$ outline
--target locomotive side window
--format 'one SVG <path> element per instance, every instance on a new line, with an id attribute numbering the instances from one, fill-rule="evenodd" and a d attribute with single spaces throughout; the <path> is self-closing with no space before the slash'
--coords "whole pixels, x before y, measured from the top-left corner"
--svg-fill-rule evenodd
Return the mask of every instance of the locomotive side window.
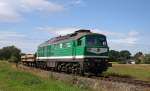
<path id="1" fill-rule="evenodd" d="M 82 40 L 80 38 L 77 42 L 77 45 L 80 46 L 82 45 Z"/>
<path id="2" fill-rule="evenodd" d="M 63 48 L 63 44 L 61 42 L 60 44 L 60 48 Z"/>
<path id="3" fill-rule="evenodd" d="M 104 40 L 103 45 L 106 46 L 107 44 L 106 40 L 105 42 Z"/>
<path id="4" fill-rule="evenodd" d="M 67 48 L 67 47 L 66 43 L 63 43 L 63 48 Z"/>
<path id="5" fill-rule="evenodd" d="M 98 41 L 99 45 L 102 46 L 106 46 L 107 44 L 106 39 L 104 38 L 99 38 Z"/>
<path id="6" fill-rule="evenodd" d="M 71 44 L 70 43 L 66 43 L 67 47 L 71 47 Z"/>
<path id="7" fill-rule="evenodd" d="M 59 45 L 61 49 L 62 48 L 66 48 L 71 47 L 71 44 L 67 42 L 66 43 L 62 43 Z"/>

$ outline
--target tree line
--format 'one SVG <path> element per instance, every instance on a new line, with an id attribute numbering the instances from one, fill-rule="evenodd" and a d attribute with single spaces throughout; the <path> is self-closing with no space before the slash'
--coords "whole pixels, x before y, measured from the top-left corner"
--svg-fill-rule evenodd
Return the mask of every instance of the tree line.
<path id="1" fill-rule="evenodd" d="M 129 52 L 131 51 L 125 50 L 118 51 L 114 50 L 110 50 L 109 53 L 109 61 L 113 62 L 124 63 L 128 63 L 132 61 L 135 61 L 136 64 L 150 64 L 150 54 L 144 54 L 141 52 L 139 52 L 132 56 L 133 55 Z M 4 47 L 0 49 L 0 60 L 6 60 L 10 62 L 18 62 L 22 59 L 20 59 L 21 55 L 22 54 L 20 49 L 14 46 L 6 46 L 8 47 Z"/>
<path id="2" fill-rule="evenodd" d="M 128 63 L 135 62 L 137 64 L 150 64 L 150 54 L 144 54 L 141 52 L 137 52 L 135 55 L 131 56 L 133 55 L 129 52 L 131 51 L 125 50 L 118 51 L 114 50 L 110 50 L 109 53 L 109 61 L 113 62 L 124 63 Z"/>

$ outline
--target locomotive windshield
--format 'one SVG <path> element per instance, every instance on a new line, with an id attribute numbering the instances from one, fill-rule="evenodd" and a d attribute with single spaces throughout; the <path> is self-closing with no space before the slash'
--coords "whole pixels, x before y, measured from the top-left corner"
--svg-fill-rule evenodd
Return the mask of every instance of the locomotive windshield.
<path id="1" fill-rule="evenodd" d="M 107 46 L 106 38 L 105 37 L 93 36 L 88 36 L 86 41 L 88 42 L 86 42 L 87 46 Z"/>

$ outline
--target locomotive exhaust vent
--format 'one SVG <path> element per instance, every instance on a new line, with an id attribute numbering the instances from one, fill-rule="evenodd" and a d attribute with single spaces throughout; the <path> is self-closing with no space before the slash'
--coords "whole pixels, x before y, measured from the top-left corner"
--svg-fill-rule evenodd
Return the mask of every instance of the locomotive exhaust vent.
<path id="1" fill-rule="evenodd" d="M 75 31 L 75 33 L 91 33 L 91 31 L 90 30 L 80 29 L 82 30 Z"/>

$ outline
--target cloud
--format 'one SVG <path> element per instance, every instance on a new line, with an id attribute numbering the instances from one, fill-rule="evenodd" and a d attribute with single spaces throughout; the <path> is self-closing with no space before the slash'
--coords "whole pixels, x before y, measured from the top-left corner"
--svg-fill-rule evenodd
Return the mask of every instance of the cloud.
<path id="1" fill-rule="evenodd" d="M 0 48 L 4 47 L 5 46 L 9 46 L 14 45 L 21 49 L 23 52 L 32 53 L 34 53 L 37 47 L 38 44 L 39 46 L 39 42 L 40 44 L 43 40 L 38 39 L 38 37 L 34 36 L 33 35 L 31 39 L 30 35 L 26 35 L 22 33 L 18 32 L 6 31 L 2 30 L 4 31 L 0 31 L 1 36 L 0 37 Z"/>
<path id="2" fill-rule="evenodd" d="M 67 34 L 72 33 L 75 31 L 79 30 L 79 28 L 72 27 L 68 28 L 59 28 L 45 27 L 38 27 L 36 30 L 48 32 L 50 34 L 52 35 L 50 36 L 56 36 L 63 35 Z"/>
<path id="3" fill-rule="evenodd" d="M 5 1 L 2 1 L 0 0 L 0 20 L 8 20 L 17 19 L 15 18 L 19 17 L 19 15 L 17 11 L 16 12 L 15 8 Z"/>
<path id="4" fill-rule="evenodd" d="M 25 35 L 17 33 L 18 32 L 5 31 L 0 31 L 1 37 L 0 35 L 0 40 L 5 39 L 17 38 L 21 38 L 22 36 L 22 38 L 26 36 Z"/>
<path id="5" fill-rule="evenodd" d="M 130 31 L 127 33 L 122 33 L 122 36 L 116 39 L 111 39 L 111 42 L 124 45 L 129 46 L 133 46 L 137 44 L 139 39 L 139 32 L 135 31 Z M 117 35 L 116 34 L 116 36 L 117 36 Z"/>
<path id="6" fill-rule="evenodd" d="M 82 2 L 83 4 L 83 0 L 72 0 L 72 4 L 76 5 L 80 5 Z"/>
<path id="7" fill-rule="evenodd" d="M 56 12 L 64 10 L 64 6 L 47 0 L 0 0 L 0 21 L 10 21 L 15 20 L 19 18 L 25 14 L 23 13 L 28 13 L 33 11 L 46 12 L 53 13 L 51 12 Z"/>
<path id="8" fill-rule="evenodd" d="M 15 45 L 16 43 L 16 41 L 17 43 L 19 39 L 25 38 L 25 35 L 15 32 L 7 31 L 0 31 L 1 36 L 0 37 L 0 45 L 1 43 L 0 47 L 11 45 Z"/>
<path id="9" fill-rule="evenodd" d="M 85 0 L 69 0 L 72 1 L 68 3 L 68 6 L 73 7 L 84 7 L 88 5 L 86 3 Z"/>
<path id="10" fill-rule="evenodd" d="M 21 7 L 26 10 L 28 11 L 35 10 L 44 11 L 53 12 L 60 11 L 64 9 L 63 6 L 49 1 L 47 0 L 22 0 L 21 3 Z"/>

